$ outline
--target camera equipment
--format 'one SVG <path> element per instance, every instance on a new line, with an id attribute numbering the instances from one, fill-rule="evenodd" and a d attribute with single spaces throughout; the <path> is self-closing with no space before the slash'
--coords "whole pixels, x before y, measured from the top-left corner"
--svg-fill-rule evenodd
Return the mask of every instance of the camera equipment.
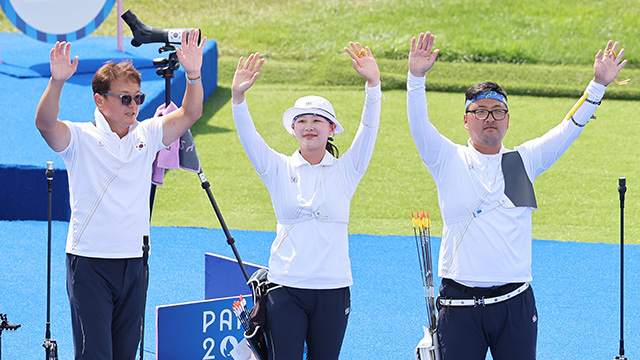
<path id="1" fill-rule="evenodd" d="M 624 296 L 623 298 L 624 290 L 624 205 L 626 189 L 626 178 L 622 177 L 619 180 L 619 184 L 618 188 L 620 201 L 620 337 L 619 354 L 614 358 L 617 360 L 626 360 L 624 346 L 624 337 L 623 332 L 624 328 L 623 324 L 624 304 Z"/>
<path id="2" fill-rule="evenodd" d="M 43 344 L 46 354 L 46 360 L 58 360 L 57 349 L 57 341 L 51 339 L 50 322 L 50 295 L 51 273 L 51 234 L 52 212 L 52 185 L 54 174 L 53 162 L 48 160 L 45 174 L 47 179 L 48 187 L 48 242 L 47 265 L 47 298 L 46 321 L 46 325 L 45 340 Z"/>
<path id="3" fill-rule="evenodd" d="M 6 330 L 13 331 L 14 331 L 21 327 L 21 325 L 19 324 L 9 324 L 6 314 L 0 314 L 0 360 L 1 358 L 1 343 L 2 331 Z"/>
<path id="4" fill-rule="evenodd" d="M 143 44 L 150 43 L 180 44 L 182 39 L 182 35 L 185 30 L 189 32 L 189 29 L 183 28 L 176 28 L 166 29 L 151 27 L 141 22 L 131 10 L 127 10 L 121 17 L 131 29 L 133 36 L 131 43 L 133 46 L 138 47 Z M 200 43 L 200 35 L 197 42 Z"/>
<path id="5" fill-rule="evenodd" d="M 165 105 L 168 107 L 171 102 L 171 79 L 175 77 L 175 70 L 179 69 L 180 65 L 176 52 L 176 48 L 173 44 L 181 44 L 182 36 L 182 32 L 191 30 L 186 28 L 182 29 L 169 29 L 153 28 L 142 23 L 131 10 L 127 10 L 121 17 L 127 24 L 130 28 L 134 37 L 131 42 L 132 45 L 137 47 L 143 44 L 150 43 L 165 43 L 159 49 L 159 53 L 170 52 L 167 58 L 157 58 L 153 60 L 153 64 L 157 67 L 156 74 L 165 79 Z M 156 190 L 156 185 L 152 183 L 150 194 L 150 210 L 152 213 Z M 198 28 L 198 44 L 201 40 L 201 34 Z"/>
<path id="6" fill-rule="evenodd" d="M 171 100 L 171 78 L 175 78 L 175 70 L 179 69 L 180 64 L 175 51 L 176 47 L 171 44 L 181 44 L 181 40 L 182 32 L 189 29 L 164 29 L 152 28 L 144 24 L 129 10 L 122 15 L 122 19 L 129 25 L 134 36 L 132 43 L 133 46 L 139 46 L 144 43 L 150 43 L 157 42 L 166 44 L 159 48 L 159 53 L 170 51 L 168 58 L 157 58 L 153 60 L 153 65 L 159 68 L 155 72 L 165 79 L 165 106 L 169 107 Z M 235 241 L 231 235 L 210 189 L 210 184 L 207 180 L 203 171 L 200 169 L 198 176 L 202 187 L 207 194 L 215 213 L 226 236 L 227 242 L 231 247 L 246 280 L 249 280 L 249 276 L 235 245 Z M 152 213 L 156 189 L 156 185 L 152 183 L 150 194 L 150 209 Z M 141 330 L 140 360 L 143 360 L 144 328 L 144 320 L 143 318 Z M 144 243 L 143 250 L 148 252 L 148 243 Z M 201 40 L 201 34 L 198 28 L 198 44 Z M 148 272 L 146 272 L 146 281 L 148 285 Z M 147 261 L 145 256 L 145 269 L 147 269 Z M 188 129 L 183 136 L 187 134 L 191 135 Z M 146 298 L 142 305 L 145 306 Z"/>

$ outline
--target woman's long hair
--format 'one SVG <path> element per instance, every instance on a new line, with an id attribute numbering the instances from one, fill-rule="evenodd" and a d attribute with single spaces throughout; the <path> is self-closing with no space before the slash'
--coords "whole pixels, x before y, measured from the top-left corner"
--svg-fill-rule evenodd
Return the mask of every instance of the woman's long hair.
<path id="1" fill-rule="evenodd" d="M 339 151 L 337 147 L 332 143 L 328 141 L 327 140 L 326 149 L 327 151 L 336 158 L 340 157 L 339 156 Z"/>

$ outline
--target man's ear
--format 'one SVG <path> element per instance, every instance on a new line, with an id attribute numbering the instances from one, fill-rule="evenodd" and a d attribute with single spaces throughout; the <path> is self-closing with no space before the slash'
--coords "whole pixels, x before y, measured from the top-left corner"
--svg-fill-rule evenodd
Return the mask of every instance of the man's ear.
<path id="1" fill-rule="evenodd" d="M 468 123 L 467 114 L 464 114 L 463 117 L 463 121 L 465 130 L 469 131 L 468 127 Z"/>
<path id="2" fill-rule="evenodd" d="M 104 96 L 101 95 L 97 93 L 94 93 L 94 99 L 96 106 L 100 109 L 103 105 L 105 100 Z"/>

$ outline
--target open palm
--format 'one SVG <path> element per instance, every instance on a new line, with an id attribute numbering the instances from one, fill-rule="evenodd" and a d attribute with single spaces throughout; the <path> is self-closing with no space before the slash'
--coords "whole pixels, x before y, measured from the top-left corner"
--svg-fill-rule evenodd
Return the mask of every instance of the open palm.
<path id="1" fill-rule="evenodd" d="M 244 93 L 253 86 L 259 74 L 259 71 L 265 60 L 263 59 L 259 60 L 259 53 L 250 54 L 245 63 L 243 57 L 240 58 L 238 64 L 236 72 L 235 72 L 232 84 L 232 97 L 234 98 L 234 102 L 239 103 L 244 100 Z"/>
<path id="2" fill-rule="evenodd" d="M 417 39 L 413 36 L 409 57 L 409 69 L 412 75 L 419 77 L 423 77 L 432 67 L 439 53 L 439 49 L 433 50 L 432 52 L 435 36 L 429 32 L 421 33 Z"/>
<path id="3" fill-rule="evenodd" d="M 52 79 L 58 81 L 66 81 L 74 74 L 77 69 L 78 63 L 78 55 L 74 59 L 72 63 L 70 59 L 70 49 L 71 43 L 61 42 L 56 42 L 56 43 L 50 52 L 50 67 Z"/>

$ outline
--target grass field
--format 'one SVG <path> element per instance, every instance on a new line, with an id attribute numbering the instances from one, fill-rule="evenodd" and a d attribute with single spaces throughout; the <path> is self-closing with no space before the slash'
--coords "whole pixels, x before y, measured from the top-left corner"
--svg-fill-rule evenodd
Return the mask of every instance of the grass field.
<path id="1" fill-rule="evenodd" d="M 275 150 L 292 154 L 298 143 L 281 128 L 280 116 L 300 95 L 317 94 L 331 99 L 347 131 L 335 139 L 342 152 L 350 145 L 363 102 L 362 80 L 358 78 L 342 48 L 352 39 L 370 46 L 380 65 L 385 96 L 379 137 L 371 164 L 353 200 L 350 233 L 410 234 L 409 209 L 429 209 L 434 216 L 434 234 L 438 234 L 441 226 L 434 183 L 420 160 L 408 130 L 405 93 L 406 61 L 411 37 L 420 31 L 431 30 L 442 53 L 427 82 L 431 120 L 444 135 L 461 144 L 469 137 L 462 127 L 463 90 L 476 82 L 490 80 L 500 83 L 510 95 L 511 126 L 504 143 L 509 148 L 542 134 L 560 121 L 579 97 L 591 77 L 593 56 L 610 38 L 622 42 L 629 64 L 620 77 L 632 79 L 629 87 L 610 86 L 595 120 L 587 126 L 584 133 L 552 169 L 539 177 L 535 185 L 540 209 L 534 212 L 534 238 L 614 242 L 618 240 L 619 216 L 617 177 L 627 176 L 626 242 L 640 243 L 640 225 L 635 187 L 640 181 L 638 170 L 637 128 L 640 93 L 640 5 L 636 0 L 576 1 L 420 1 L 399 0 L 257 1 L 208 0 L 204 1 L 124 0 L 125 9 L 132 9 L 144 23 L 157 27 L 199 26 L 205 35 L 219 42 L 219 89 L 206 102 L 204 116 L 193 128 L 203 168 L 230 228 L 274 231 L 275 221 L 268 194 L 240 146 L 231 117 L 230 85 L 238 57 L 259 50 L 267 60 L 257 84 L 247 95 L 259 132 Z M 194 174 L 182 171 L 171 171 L 157 197 L 152 225 L 220 227 Z M 115 10 L 95 34 L 114 36 L 116 28 Z M 0 30 L 15 31 L 1 16 Z"/>
<path id="2" fill-rule="evenodd" d="M 637 168 L 638 150 L 630 149 L 626 141 L 617 141 L 621 133 L 633 139 L 640 135 L 636 127 L 628 125 L 636 112 L 625 101 L 611 100 L 596 113 L 599 119 L 590 123 L 581 137 L 551 169 L 539 177 L 535 185 L 540 209 L 534 212 L 534 238 L 580 241 L 617 241 L 619 212 L 617 177 L 626 175 L 629 186 L 626 205 L 626 227 L 627 241 L 638 242 L 638 204 L 631 186 L 640 181 Z M 410 135 L 406 118 L 406 95 L 403 90 L 385 91 L 380 132 L 371 164 L 354 197 L 350 227 L 351 233 L 388 234 L 411 234 L 409 211 L 413 209 L 429 209 L 434 219 L 434 233 L 439 235 L 441 224 L 434 182 L 420 160 Z M 230 92 L 229 88 L 220 88 L 205 108 L 206 116 L 193 129 L 204 171 L 211 183 L 214 194 L 230 228 L 275 230 L 275 220 L 267 191 L 249 162 L 237 138 L 231 115 Z M 356 129 L 363 98 L 362 91 L 358 91 L 357 105 L 351 104 L 354 90 L 335 88 L 292 89 L 279 85 L 257 85 L 247 96 L 259 132 L 274 149 L 287 154 L 293 152 L 297 146 L 296 140 L 281 128 L 281 114 L 297 94 L 312 93 L 331 97 L 346 130 L 344 134 L 336 137 L 336 144 L 343 152 L 348 147 Z M 165 186 L 158 190 L 154 212 L 154 225 L 169 225 L 218 227 L 208 200 L 195 175 L 184 171 L 172 171 L 167 174 Z M 516 96 L 511 99 L 512 122 L 504 145 L 512 147 L 530 138 L 541 135 L 561 120 L 575 99 Z M 429 93 L 431 119 L 441 132 L 456 142 L 465 142 L 468 136 L 462 125 L 460 94 Z"/>

